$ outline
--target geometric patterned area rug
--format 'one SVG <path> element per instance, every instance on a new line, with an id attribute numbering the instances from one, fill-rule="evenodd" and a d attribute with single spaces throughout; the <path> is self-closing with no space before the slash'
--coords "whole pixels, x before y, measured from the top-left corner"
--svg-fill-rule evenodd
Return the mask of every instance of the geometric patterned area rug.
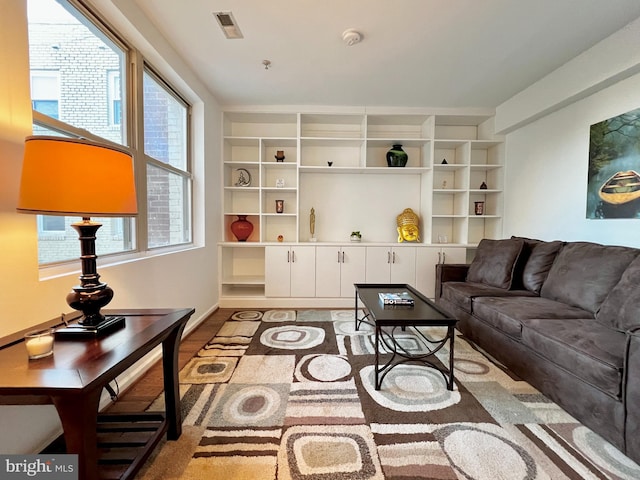
<path id="1" fill-rule="evenodd" d="M 523 381 L 513 377 L 458 335 L 455 341 L 455 388 L 449 391 L 440 372 L 417 363 L 399 364 L 385 376 L 380 391 L 374 388 L 374 340 L 372 327 L 363 323 L 356 332 L 353 310 L 248 310 L 235 312 L 218 333 L 180 372 L 183 424 L 182 438 L 158 447 L 137 478 L 145 480 L 246 479 L 316 480 L 419 479 L 554 479 L 640 479 L 640 467 Z M 408 329 L 396 337 L 403 348 L 417 354 L 425 349 L 427 343 Z M 419 328 L 424 336 L 434 339 L 443 336 L 443 328 Z M 448 351 L 446 347 L 437 353 L 439 361 L 448 366 Z M 149 410 L 163 409 L 162 394 Z"/>

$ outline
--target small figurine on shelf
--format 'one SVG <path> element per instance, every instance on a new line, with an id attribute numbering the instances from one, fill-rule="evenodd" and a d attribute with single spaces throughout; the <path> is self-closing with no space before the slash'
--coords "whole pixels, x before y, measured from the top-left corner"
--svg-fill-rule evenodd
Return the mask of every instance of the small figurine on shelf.
<path id="1" fill-rule="evenodd" d="M 442 181 L 442 185 L 441 187 L 442 189 L 446 189 L 447 187 L 447 181 L 445 180 Z"/>
<path id="2" fill-rule="evenodd" d="M 479 188 L 485 190 L 488 188 L 486 183 L 483 181 L 480 186 Z"/>
<path id="3" fill-rule="evenodd" d="M 410 208 L 406 208 L 402 213 L 397 216 L 397 220 L 398 242 L 400 243 L 404 241 L 411 242 L 419 241 L 419 216 Z"/>
<path id="4" fill-rule="evenodd" d="M 310 224 L 310 239 L 311 243 L 316 241 L 315 232 L 315 224 L 316 220 L 315 209 L 312 207 L 310 211 L 310 220 L 309 218 Z"/>
<path id="5" fill-rule="evenodd" d="M 443 159 L 441 163 L 443 165 L 449 164 L 448 163 L 446 159 L 445 159 Z"/>
<path id="6" fill-rule="evenodd" d="M 277 162 L 283 162 L 285 158 L 284 151 L 278 150 L 276 153 L 275 158 Z"/>

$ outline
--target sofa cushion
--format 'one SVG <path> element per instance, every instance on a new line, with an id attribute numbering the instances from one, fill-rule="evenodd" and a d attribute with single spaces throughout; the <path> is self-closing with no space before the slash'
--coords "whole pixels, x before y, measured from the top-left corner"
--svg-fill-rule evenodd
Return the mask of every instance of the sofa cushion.
<path id="1" fill-rule="evenodd" d="M 498 240 L 482 239 L 477 248 L 475 256 L 469 268 L 467 275 L 467 281 L 471 282 L 480 283 L 503 289 L 510 289 L 513 279 L 513 275 L 517 259 L 523 248 L 524 243 L 522 239 L 508 239 Z"/>
<path id="2" fill-rule="evenodd" d="M 445 282 L 442 286 L 442 297 L 465 311 L 469 313 L 473 313 L 472 308 L 472 300 L 477 297 L 510 296 L 535 296 L 532 292 L 525 290 L 506 290 L 479 283 L 471 282 Z"/>
<path id="3" fill-rule="evenodd" d="M 522 274 L 522 283 L 524 288 L 539 295 L 543 284 L 547 277 L 553 263 L 558 253 L 563 245 L 562 241 L 553 241 L 551 242 L 538 242 L 530 247 L 530 253 L 524 267 Z"/>
<path id="4" fill-rule="evenodd" d="M 640 257 L 636 257 L 636 259 L 627 267 L 619 281 L 606 298 L 596 316 L 597 321 L 604 325 L 623 331 L 631 330 L 640 326 Z"/>
<path id="5" fill-rule="evenodd" d="M 540 355 L 571 373 L 592 386 L 617 399 L 621 398 L 622 374 L 626 341 L 626 334 L 604 326 L 592 319 L 570 319 L 560 320 L 538 319 L 523 320 L 522 343 L 531 348 Z"/>
<path id="6" fill-rule="evenodd" d="M 584 318 L 590 316 L 589 312 L 555 301 L 535 296 L 529 297 L 478 297 L 474 299 L 472 307 L 474 316 L 498 329 L 513 338 L 520 339 L 522 330 L 522 320 L 536 318 L 557 319 L 561 321 L 568 319 Z"/>
<path id="7" fill-rule="evenodd" d="M 586 242 L 573 242 L 565 245 L 558 254 L 541 289 L 541 296 L 581 308 L 595 314 L 609 293 L 620 280 L 623 272 L 636 257 L 639 250 L 627 247 L 613 246 L 607 246 Z"/>
<path id="8" fill-rule="evenodd" d="M 513 289 L 524 289 L 522 278 L 525 265 L 533 249 L 537 244 L 542 243 L 542 240 L 533 239 L 525 237 L 511 236 L 512 239 L 523 239 L 523 248 L 516 262 L 514 272 L 514 276 L 511 287 Z"/>

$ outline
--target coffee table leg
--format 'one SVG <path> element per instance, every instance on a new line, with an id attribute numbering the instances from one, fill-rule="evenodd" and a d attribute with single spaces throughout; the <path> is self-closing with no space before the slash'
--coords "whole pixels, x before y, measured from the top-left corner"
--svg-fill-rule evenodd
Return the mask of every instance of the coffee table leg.
<path id="1" fill-rule="evenodd" d="M 454 347 L 455 331 L 453 326 L 448 326 L 448 333 L 450 345 L 449 366 L 449 373 L 448 390 L 454 390 Z"/>
<path id="2" fill-rule="evenodd" d="M 374 344 L 375 352 L 375 390 L 380 390 L 381 384 L 379 381 L 379 336 L 380 328 L 376 323 L 375 330 L 375 340 Z"/>
<path id="3" fill-rule="evenodd" d="M 359 321 L 357 313 L 358 311 L 358 290 L 359 289 L 355 288 L 355 302 L 354 311 L 355 327 L 355 331 L 358 331 L 359 327 Z"/>

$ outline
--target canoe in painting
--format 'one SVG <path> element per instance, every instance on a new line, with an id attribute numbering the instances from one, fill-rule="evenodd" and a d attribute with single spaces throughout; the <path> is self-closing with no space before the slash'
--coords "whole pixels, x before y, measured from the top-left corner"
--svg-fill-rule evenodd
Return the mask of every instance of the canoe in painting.
<path id="1" fill-rule="evenodd" d="M 599 191 L 600 198 L 605 202 L 617 205 L 623 204 L 640 198 L 640 175 L 632 170 L 627 171 L 619 171 L 608 179 L 601 187 Z"/>

